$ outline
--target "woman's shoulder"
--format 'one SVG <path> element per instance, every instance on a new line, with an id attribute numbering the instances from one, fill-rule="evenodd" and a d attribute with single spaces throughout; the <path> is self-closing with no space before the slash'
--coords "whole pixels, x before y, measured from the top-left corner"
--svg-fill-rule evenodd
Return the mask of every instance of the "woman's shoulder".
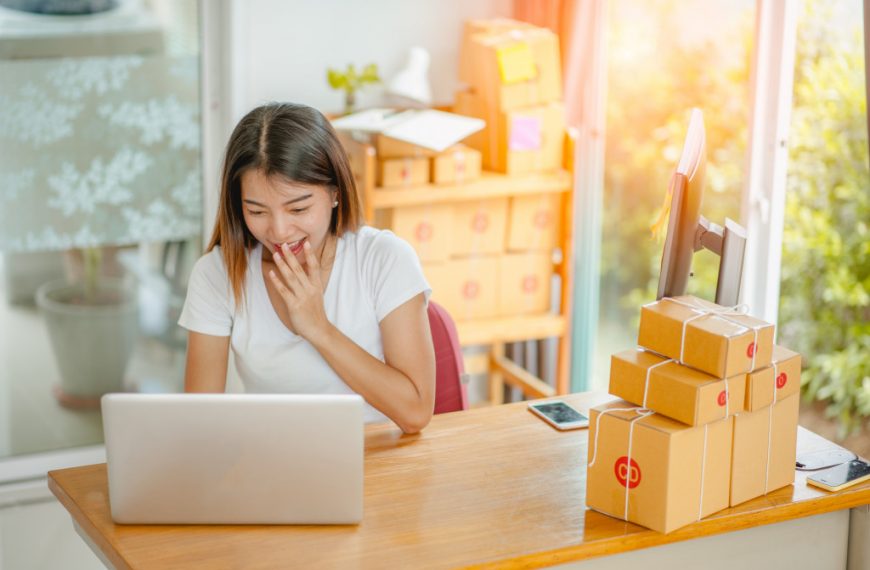
<path id="1" fill-rule="evenodd" d="M 368 226 L 364 226 L 354 232 L 347 232 L 342 237 L 345 241 L 345 246 L 353 251 L 359 260 L 363 262 L 367 260 L 407 255 L 414 252 L 410 244 L 389 230 L 382 230 Z"/>
<path id="2" fill-rule="evenodd" d="M 359 254 L 366 255 L 386 253 L 400 249 L 400 250 L 410 246 L 409 244 L 389 230 L 379 229 L 368 226 L 363 226 L 354 232 L 347 232 L 343 237 L 349 246 Z"/>
<path id="3" fill-rule="evenodd" d="M 220 245 L 216 245 L 210 250 L 205 252 L 194 264 L 194 271 L 198 271 L 212 273 L 226 273 L 226 267 Z"/>

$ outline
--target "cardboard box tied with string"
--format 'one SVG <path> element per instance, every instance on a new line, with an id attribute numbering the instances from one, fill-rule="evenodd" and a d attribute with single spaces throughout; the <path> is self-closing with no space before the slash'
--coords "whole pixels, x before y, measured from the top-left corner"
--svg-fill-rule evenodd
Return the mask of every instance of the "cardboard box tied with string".
<path id="1" fill-rule="evenodd" d="M 618 400 L 590 409 L 586 504 L 594 510 L 664 533 L 668 533 L 727 507 L 729 498 L 730 466 L 733 426 L 733 416 L 696 427 L 691 427 L 651 411 L 641 409 L 625 401 Z"/>

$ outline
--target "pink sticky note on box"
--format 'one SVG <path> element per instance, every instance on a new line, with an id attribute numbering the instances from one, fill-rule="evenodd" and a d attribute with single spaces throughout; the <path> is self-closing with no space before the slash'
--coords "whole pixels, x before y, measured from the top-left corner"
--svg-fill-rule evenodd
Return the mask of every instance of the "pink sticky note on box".
<path id="1" fill-rule="evenodd" d="M 541 148 L 542 144 L 542 122 L 540 118 L 532 116 L 524 116 L 520 115 L 513 118 L 511 125 L 509 144 L 509 150 L 514 151 L 520 151 L 537 150 Z"/>

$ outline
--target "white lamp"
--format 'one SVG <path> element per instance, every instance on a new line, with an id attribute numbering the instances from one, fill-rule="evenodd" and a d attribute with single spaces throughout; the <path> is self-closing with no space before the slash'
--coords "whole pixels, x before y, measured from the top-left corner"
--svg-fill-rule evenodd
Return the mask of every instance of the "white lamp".
<path id="1" fill-rule="evenodd" d="M 427 50 L 421 47 L 412 47 L 409 52 L 407 64 L 389 83 L 386 89 L 388 94 L 428 106 L 432 101 L 432 96 L 428 78 L 428 72 L 430 60 L 430 56 Z"/>

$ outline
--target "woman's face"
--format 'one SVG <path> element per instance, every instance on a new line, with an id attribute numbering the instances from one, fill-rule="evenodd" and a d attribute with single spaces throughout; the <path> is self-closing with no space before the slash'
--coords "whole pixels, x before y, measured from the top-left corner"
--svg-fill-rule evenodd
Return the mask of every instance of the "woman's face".
<path id="1" fill-rule="evenodd" d="M 304 242 L 309 242 L 316 257 L 320 257 L 329 234 L 335 191 L 323 186 L 306 185 L 288 181 L 280 176 L 267 177 L 261 170 L 249 169 L 241 175 L 241 196 L 245 223 L 250 231 L 266 250 L 273 253 L 286 243 L 301 265 L 305 265 Z"/>

